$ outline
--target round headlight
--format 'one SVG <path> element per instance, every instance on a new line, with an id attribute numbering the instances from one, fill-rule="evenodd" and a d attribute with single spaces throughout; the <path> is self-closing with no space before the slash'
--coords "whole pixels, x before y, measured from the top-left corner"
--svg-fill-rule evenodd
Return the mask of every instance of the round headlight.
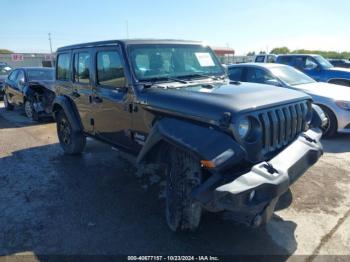
<path id="1" fill-rule="evenodd" d="M 241 139 L 245 138 L 249 132 L 250 130 L 250 122 L 248 118 L 243 118 L 239 121 L 238 126 L 238 133 Z"/>

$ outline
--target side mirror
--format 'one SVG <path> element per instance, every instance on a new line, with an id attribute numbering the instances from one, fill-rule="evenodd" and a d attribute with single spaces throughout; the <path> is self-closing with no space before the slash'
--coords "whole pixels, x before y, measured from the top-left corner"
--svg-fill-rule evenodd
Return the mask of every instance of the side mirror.
<path id="1" fill-rule="evenodd" d="M 265 81 L 265 84 L 272 85 L 280 87 L 282 86 L 280 82 L 276 79 L 269 79 Z"/>

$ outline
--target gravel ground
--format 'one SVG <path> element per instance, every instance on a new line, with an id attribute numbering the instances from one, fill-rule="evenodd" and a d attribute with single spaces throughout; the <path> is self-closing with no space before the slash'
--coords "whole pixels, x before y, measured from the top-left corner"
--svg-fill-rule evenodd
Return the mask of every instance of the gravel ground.
<path id="1" fill-rule="evenodd" d="M 65 156 L 62 152 L 57 140 L 55 124 L 50 122 L 37 124 L 26 119 L 20 111 L 6 112 L 0 107 L 0 255 L 7 256 L 22 254 L 30 254 L 25 257 L 43 261 L 42 255 L 59 254 L 67 255 L 82 254 L 113 255 L 118 254 L 141 255 L 183 254 L 218 255 L 246 254 L 255 255 L 283 255 L 283 259 L 292 258 L 291 255 L 300 255 L 299 260 L 309 261 L 322 258 L 315 255 L 350 255 L 350 140 L 350 136 L 342 135 L 330 140 L 324 141 L 325 153 L 322 159 L 295 184 L 279 203 L 279 209 L 272 220 L 266 227 L 253 230 L 236 224 L 219 214 L 205 213 L 199 232 L 187 235 L 173 234 L 167 227 L 164 216 L 162 193 L 163 181 L 156 175 L 143 176 L 135 170 L 128 160 L 128 156 L 121 154 L 109 146 L 89 139 L 83 156 Z"/>

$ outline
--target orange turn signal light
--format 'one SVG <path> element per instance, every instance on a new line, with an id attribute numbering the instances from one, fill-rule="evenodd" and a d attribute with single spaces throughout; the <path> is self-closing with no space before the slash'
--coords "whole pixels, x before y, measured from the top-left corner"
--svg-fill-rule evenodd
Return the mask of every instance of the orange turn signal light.
<path id="1" fill-rule="evenodd" d="M 208 169 L 212 169 L 216 167 L 214 163 L 215 162 L 213 162 L 209 160 L 202 160 L 200 161 L 202 166 L 203 167 Z"/>

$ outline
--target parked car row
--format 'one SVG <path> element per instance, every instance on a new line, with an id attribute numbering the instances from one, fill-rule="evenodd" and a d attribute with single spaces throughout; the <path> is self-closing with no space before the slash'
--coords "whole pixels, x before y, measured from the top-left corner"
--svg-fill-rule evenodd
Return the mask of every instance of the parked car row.
<path id="1" fill-rule="evenodd" d="M 302 92 L 280 74 L 275 73 L 279 76 L 263 84 L 259 81 L 244 82 L 261 77 L 257 72 L 252 79 L 236 79 L 230 80 L 213 51 L 207 46 L 200 42 L 169 40 L 116 40 L 67 46 L 57 49 L 55 78 L 52 89 L 55 93 L 50 109 L 56 122 L 59 141 L 64 153 L 73 155 L 83 153 L 87 137 L 98 139 L 134 156 L 139 167 L 149 164 L 160 166 L 161 174 L 166 182 L 165 216 L 169 228 L 174 231 L 192 231 L 198 228 L 204 211 L 217 212 L 226 211 L 231 213 L 234 220 L 252 227 L 257 227 L 269 221 L 273 214 L 277 201 L 323 154 L 321 142 L 322 130 L 329 133 L 328 120 L 322 109 L 314 103 L 310 94 Z M 6 80 L 5 95 L 7 109 L 11 108 L 12 103 L 29 105 L 37 112 L 38 102 L 43 103 L 40 97 L 32 103 L 26 90 L 31 90 L 34 81 L 42 87 L 47 87 L 36 79 L 30 78 L 29 69 L 14 70 Z M 316 83 L 298 71 L 293 71 L 297 80 L 309 85 Z M 286 84 L 285 88 L 277 86 L 277 81 Z"/>
<path id="2" fill-rule="evenodd" d="M 345 86 L 327 83 L 317 82 L 300 71 L 289 66 L 280 64 L 256 63 L 248 63 L 244 64 L 232 65 L 228 67 L 229 79 L 236 81 L 249 82 L 273 85 L 305 92 L 311 96 L 314 102 L 321 107 L 329 120 L 323 131 L 326 137 L 333 137 L 337 132 L 344 133 L 350 133 L 350 88 Z M 261 86 L 262 89 L 267 86 Z"/>

